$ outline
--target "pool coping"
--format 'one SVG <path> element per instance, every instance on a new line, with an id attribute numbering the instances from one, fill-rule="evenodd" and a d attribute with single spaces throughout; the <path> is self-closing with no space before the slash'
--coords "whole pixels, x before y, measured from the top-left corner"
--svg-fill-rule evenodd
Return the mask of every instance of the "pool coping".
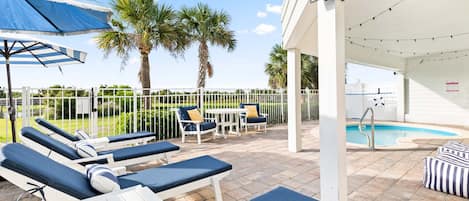
<path id="1" fill-rule="evenodd" d="M 419 145 L 413 142 L 415 140 L 433 140 L 431 139 L 440 140 L 458 140 L 465 139 L 469 138 L 469 130 L 462 128 L 457 128 L 449 126 L 437 125 L 422 124 L 416 123 L 398 122 L 380 121 L 375 121 L 375 124 L 390 126 L 398 126 L 419 128 L 430 129 L 439 131 L 455 133 L 457 136 L 444 136 L 422 137 L 410 137 L 398 138 L 395 145 L 385 146 L 375 146 L 376 149 L 385 150 L 408 149 L 414 149 L 419 148 Z M 347 147 L 356 148 L 364 148 L 369 149 L 368 145 L 346 142 Z M 347 122 L 347 126 L 354 125 L 358 125 L 359 122 L 351 121 L 352 122 Z"/>

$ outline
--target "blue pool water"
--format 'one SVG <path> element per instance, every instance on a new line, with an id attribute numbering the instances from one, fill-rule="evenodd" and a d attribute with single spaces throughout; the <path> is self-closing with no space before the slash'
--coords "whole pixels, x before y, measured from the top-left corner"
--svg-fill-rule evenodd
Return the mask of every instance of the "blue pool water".
<path id="1" fill-rule="evenodd" d="M 375 125 L 375 145 L 380 146 L 388 146 L 396 144 L 399 138 L 414 137 L 421 137 L 444 136 L 457 136 L 456 133 L 449 132 L 430 129 L 403 126 L 381 125 Z M 361 134 L 358 129 L 358 125 L 349 125 L 346 130 L 347 132 L 347 142 L 359 144 L 363 144 L 368 145 L 367 137 Z M 370 134 L 371 132 L 371 128 L 368 124 L 364 131 Z"/>

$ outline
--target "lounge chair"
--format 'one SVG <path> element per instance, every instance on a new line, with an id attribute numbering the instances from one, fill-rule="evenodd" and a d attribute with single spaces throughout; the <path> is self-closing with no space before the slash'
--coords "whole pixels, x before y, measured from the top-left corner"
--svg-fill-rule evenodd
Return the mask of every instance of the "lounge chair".
<path id="1" fill-rule="evenodd" d="M 43 187 L 44 197 L 49 201 L 69 201 L 92 199 L 101 195 L 92 188 L 86 176 L 82 173 L 57 162 L 21 144 L 10 144 L 3 147 L 0 152 L 0 176 L 17 186 L 25 190 L 29 190 L 34 187 Z M 150 189 L 158 199 L 165 199 L 177 196 L 203 187 L 212 185 L 215 191 L 215 196 L 217 201 L 222 201 L 222 195 L 219 181 L 231 173 L 232 166 L 229 164 L 209 156 L 203 156 L 159 167 L 119 176 L 118 177 L 118 182 L 122 190 L 124 190 L 144 187 Z M 36 196 L 41 197 L 40 192 L 36 192 Z M 99 200 L 114 200 L 112 199 L 96 199 Z"/>
<path id="2" fill-rule="evenodd" d="M 449 142 L 442 146 L 438 148 L 438 153 L 449 153 L 463 157 L 469 160 L 469 146 L 459 142 L 453 141 L 449 141 Z"/>
<path id="3" fill-rule="evenodd" d="M 257 113 L 257 117 L 247 117 L 247 115 L 246 113 L 242 113 L 240 116 L 240 125 L 245 128 L 245 132 L 247 133 L 248 131 L 248 127 L 250 126 L 257 127 L 259 131 L 261 126 L 265 127 L 264 128 L 264 132 L 268 131 L 267 130 L 267 122 L 268 114 L 261 113 L 260 111 L 260 107 L 258 103 L 241 103 L 240 106 L 240 108 L 245 109 L 247 105 L 248 106 L 255 106 L 256 108 Z"/>
<path id="4" fill-rule="evenodd" d="M 176 109 L 176 114 L 181 132 L 182 136 L 182 143 L 185 143 L 185 139 L 187 135 L 193 135 L 197 136 L 197 143 L 201 145 L 202 139 L 201 141 L 201 136 L 207 134 L 213 134 L 213 139 L 215 139 L 215 135 L 217 128 L 216 120 L 214 119 L 208 118 L 204 118 L 203 121 L 198 120 L 192 120 L 188 112 L 188 111 L 193 110 L 198 110 L 197 106 L 189 106 L 187 107 L 180 107 Z"/>
<path id="5" fill-rule="evenodd" d="M 23 143 L 29 147 L 57 161 L 62 162 L 76 169 L 80 170 L 84 168 L 83 165 L 91 163 L 96 163 L 107 164 L 111 167 L 122 167 L 144 163 L 152 161 L 161 160 L 168 163 L 171 156 L 175 153 L 179 152 L 179 147 L 169 142 L 160 142 L 137 146 L 133 147 L 129 147 L 107 151 L 99 151 L 97 157 L 82 158 L 75 149 L 47 135 L 32 127 L 24 127 L 21 131 Z"/>
<path id="6" fill-rule="evenodd" d="M 108 150 L 130 146 L 138 144 L 145 144 L 151 141 L 156 139 L 155 133 L 151 132 L 142 131 L 142 132 L 131 133 L 127 134 L 122 134 L 113 136 L 98 138 L 86 140 L 88 142 L 92 145 L 99 150 Z M 76 136 L 69 133 L 44 119 L 40 118 L 36 118 L 36 122 L 43 127 L 53 132 L 53 137 L 58 140 L 66 144 L 73 146 L 73 144 L 81 140 L 80 138 Z"/>
<path id="7" fill-rule="evenodd" d="M 434 157 L 429 157 L 425 158 L 424 163 L 424 174 L 423 185 L 427 188 L 438 191 L 462 197 L 469 198 L 469 162 L 466 158 L 450 153 L 441 153 Z"/>
<path id="8" fill-rule="evenodd" d="M 277 188 L 260 196 L 253 199 L 250 201 L 319 201 L 315 199 L 304 195 L 289 189 L 282 187 L 277 187 Z"/>

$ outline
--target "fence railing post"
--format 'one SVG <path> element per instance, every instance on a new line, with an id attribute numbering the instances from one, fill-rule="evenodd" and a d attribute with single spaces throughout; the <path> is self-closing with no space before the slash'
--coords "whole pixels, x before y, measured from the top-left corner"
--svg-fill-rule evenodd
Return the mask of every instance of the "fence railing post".
<path id="1" fill-rule="evenodd" d="M 248 89 L 245 90 L 246 94 L 246 102 L 249 103 L 250 103 L 250 90 Z"/>
<path id="2" fill-rule="evenodd" d="M 95 87 L 91 89 L 90 97 L 91 103 L 90 123 L 90 127 L 91 133 L 93 137 L 97 137 L 98 135 L 98 108 L 97 110 L 98 97 L 97 99 L 98 89 Z"/>
<path id="3" fill-rule="evenodd" d="M 285 114 L 284 107 L 284 89 L 280 89 L 280 94 L 281 110 L 281 121 L 282 123 L 285 122 L 285 117 L 284 119 Z"/>
<path id="4" fill-rule="evenodd" d="M 310 98 L 311 100 L 310 96 L 311 90 L 308 88 L 306 88 L 305 91 L 306 91 L 307 99 L 307 110 L 308 120 L 311 120 L 311 103 Z"/>
<path id="5" fill-rule="evenodd" d="M 30 112 L 29 92 L 29 88 L 27 87 L 22 87 L 22 109 L 21 113 L 22 121 L 22 126 L 25 127 L 30 125 L 30 115 L 29 110 Z"/>
<path id="6" fill-rule="evenodd" d="M 133 91 L 133 131 L 136 132 L 137 132 L 138 128 L 137 115 L 138 111 L 137 96 L 137 89 L 134 88 Z"/>

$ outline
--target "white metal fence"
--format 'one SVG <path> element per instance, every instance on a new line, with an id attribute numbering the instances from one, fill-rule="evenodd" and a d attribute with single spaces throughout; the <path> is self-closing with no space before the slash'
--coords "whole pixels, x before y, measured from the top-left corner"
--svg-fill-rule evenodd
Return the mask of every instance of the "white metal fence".
<path id="1" fill-rule="evenodd" d="M 180 134 L 175 115 L 171 110 L 180 106 L 199 105 L 202 111 L 211 108 L 238 108 L 240 103 L 260 103 L 261 112 L 269 114 L 269 124 L 278 124 L 287 122 L 287 95 L 285 90 L 255 89 L 146 89 L 148 90 L 125 88 L 94 88 L 90 89 L 60 88 L 37 89 L 26 87 L 14 90 L 14 103 L 17 109 L 17 122 L 18 132 L 21 127 L 28 126 L 39 127 L 33 120 L 39 117 L 43 118 L 72 133 L 77 129 L 82 129 L 96 136 L 108 136 L 117 134 L 144 130 L 155 132 L 159 139 L 177 138 Z M 318 119 L 318 98 L 316 90 L 304 89 L 302 93 L 302 119 L 307 120 L 313 120 Z M 0 142 L 10 141 L 10 132 L 7 108 L 8 103 L 5 91 L 0 90 Z"/>

